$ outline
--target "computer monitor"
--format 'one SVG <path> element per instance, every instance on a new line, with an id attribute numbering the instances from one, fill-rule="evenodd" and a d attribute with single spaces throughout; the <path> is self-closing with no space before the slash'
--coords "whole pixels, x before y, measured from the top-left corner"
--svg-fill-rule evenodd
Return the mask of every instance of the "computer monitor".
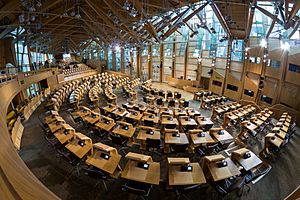
<path id="1" fill-rule="evenodd" d="M 226 167 L 227 165 L 227 161 L 223 160 L 219 161 L 216 163 L 218 168 Z"/>
<path id="2" fill-rule="evenodd" d="M 128 130 L 129 129 L 128 125 L 124 125 L 122 128 L 125 130 Z"/>
<path id="3" fill-rule="evenodd" d="M 137 165 L 137 167 L 144 169 L 148 170 L 147 169 L 149 168 L 149 164 L 148 164 L 144 162 L 138 162 Z"/>
<path id="4" fill-rule="evenodd" d="M 193 167 L 190 165 L 184 165 L 181 167 L 181 171 L 188 172 L 193 170 Z"/>
<path id="5" fill-rule="evenodd" d="M 79 140 L 78 142 L 78 146 L 79 144 L 82 148 L 85 144 L 85 141 L 83 140 Z"/>
<path id="6" fill-rule="evenodd" d="M 102 153 L 101 152 L 100 157 L 105 159 L 108 160 L 110 159 L 108 158 L 112 157 L 108 154 L 106 153 Z"/>
<path id="7" fill-rule="evenodd" d="M 148 117 L 153 119 L 154 117 L 154 115 L 151 115 Z"/>
<path id="8" fill-rule="evenodd" d="M 250 152 L 246 152 L 245 154 L 244 152 L 243 158 L 246 159 L 250 158 L 251 157 L 251 153 Z"/>
<path id="9" fill-rule="evenodd" d="M 173 117 L 169 116 L 166 118 L 171 121 L 173 119 L 171 118 Z"/>
<path id="10" fill-rule="evenodd" d="M 172 133 L 172 137 L 179 137 L 181 136 L 177 133 Z"/>
<path id="11" fill-rule="evenodd" d="M 219 130 L 218 133 L 220 135 L 224 135 L 224 130 Z"/>
<path id="12" fill-rule="evenodd" d="M 203 132 L 199 133 L 198 132 L 198 137 L 205 137 L 205 133 L 201 133 Z"/>
<path id="13" fill-rule="evenodd" d="M 69 133 L 67 129 L 65 129 L 64 132 L 65 136 L 66 135 Z"/>
<path id="14" fill-rule="evenodd" d="M 150 129 L 149 129 L 145 132 L 148 134 L 153 135 L 154 133 L 154 131 Z"/>

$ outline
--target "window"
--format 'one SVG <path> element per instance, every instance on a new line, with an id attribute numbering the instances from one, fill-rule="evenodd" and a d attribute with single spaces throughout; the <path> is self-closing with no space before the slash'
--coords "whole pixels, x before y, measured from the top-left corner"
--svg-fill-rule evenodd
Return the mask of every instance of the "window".
<path id="1" fill-rule="evenodd" d="M 116 71 L 120 71 L 121 69 L 121 50 L 119 49 L 115 51 L 116 63 Z"/>
<path id="2" fill-rule="evenodd" d="M 230 90 L 237 92 L 238 91 L 238 87 L 234 85 L 228 84 L 227 85 L 227 89 Z"/>
<path id="3" fill-rule="evenodd" d="M 213 79 L 213 83 L 212 84 L 216 86 L 221 87 L 222 86 L 222 82 L 214 80 Z"/>
<path id="4" fill-rule="evenodd" d="M 264 95 L 262 95 L 260 100 L 263 102 L 270 104 L 272 104 L 272 101 L 273 99 Z"/>
<path id="5" fill-rule="evenodd" d="M 289 67 L 289 71 L 296 72 L 296 73 L 300 73 L 300 66 L 299 65 L 291 64 L 290 62 Z"/>
<path id="6" fill-rule="evenodd" d="M 231 60 L 236 61 L 243 61 L 244 52 L 243 54 L 244 48 L 244 41 L 242 40 L 236 40 L 232 42 L 232 47 Z"/>
<path id="7" fill-rule="evenodd" d="M 245 89 L 244 92 L 245 95 L 252 97 L 254 96 L 254 91 L 249 90 Z"/>

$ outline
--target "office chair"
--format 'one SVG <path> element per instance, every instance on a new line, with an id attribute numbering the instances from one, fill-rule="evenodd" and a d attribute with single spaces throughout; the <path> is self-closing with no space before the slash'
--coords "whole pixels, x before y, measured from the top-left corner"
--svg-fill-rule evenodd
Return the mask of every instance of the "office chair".
<path id="1" fill-rule="evenodd" d="M 188 131 L 196 128 L 196 125 L 187 125 L 183 127 L 182 128 L 185 133 L 188 133 Z"/>
<path id="2" fill-rule="evenodd" d="M 167 94 L 167 98 L 172 97 L 173 97 L 173 93 L 170 91 L 168 91 Z"/>
<path id="3" fill-rule="evenodd" d="M 123 103 L 122 106 L 123 108 L 128 109 L 127 105 Z"/>
<path id="4" fill-rule="evenodd" d="M 104 109 L 100 107 L 99 106 L 101 116 L 102 115 L 106 115 L 106 113 Z"/>
<path id="5" fill-rule="evenodd" d="M 108 175 L 107 175 L 103 172 L 96 168 L 92 166 L 90 166 L 85 165 L 81 167 L 83 168 L 82 169 L 84 173 L 84 174 L 92 178 L 94 178 L 98 180 L 96 184 L 94 186 L 95 189 L 100 183 L 102 183 L 106 191 L 108 191 L 108 188 L 106 182 L 109 180 L 113 180 L 115 179 L 110 179 Z"/>
<path id="6" fill-rule="evenodd" d="M 148 103 L 148 101 L 146 97 L 144 95 L 143 100 L 145 103 Z"/>
<path id="7" fill-rule="evenodd" d="M 164 96 L 164 91 L 162 90 L 160 90 L 158 94 L 160 95 L 158 96 L 164 97 L 165 95 Z"/>
<path id="8" fill-rule="evenodd" d="M 154 121 L 150 120 L 144 120 L 144 126 L 153 127 L 155 126 Z"/>
<path id="9" fill-rule="evenodd" d="M 163 99 L 162 98 L 158 98 L 156 101 L 156 104 L 161 106 L 162 104 L 163 106 Z"/>
<path id="10" fill-rule="evenodd" d="M 165 127 L 165 129 L 176 129 L 176 124 L 166 124 Z"/>
<path id="11" fill-rule="evenodd" d="M 122 187 L 122 191 L 123 191 L 137 195 L 136 196 L 136 200 L 139 196 L 142 199 L 146 199 L 143 197 L 148 197 L 150 193 L 152 186 L 152 185 L 139 182 L 133 181 L 127 181 Z"/>
<path id="12" fill-rule="evenodd" d="M 155 89 L 154 91 L 152 88 L 150 93 L 153 95 L 156 95 Z"/>
<path id="13" fill-rule="evenodd" d="M 170 144 L 170 148 L 171 152 L 176 154 L 177 157 L 179 154 L 183 154 L 187 152 L 187 147 L 188 149 L 189 144 Z"/>
<path id="14" fill-rule="evenodd" d="M 126 117 L 126 122 L 132 124 L 134 126 L 136 126 L 137 122 L 138 121 L 136 121 L 131 118 Z"/>
<path id="15" fill-rule="evenodd" d="M 181 199 L 179 198 L 183 197 L 188 200 L 190 200 L 190 199 L 187 195 L 187 194 L 198 190 L 201 189 L 201 185 L 189 185 L 187 186 L 179 186 L 175 188 L 175 193 L 177 197 L 177 199 Z"/>
<path id="16" fill-rule="evenodd" d="M 120 136 L 121 135 L 109 134 L 110 141 L 114 144 L 119 146 L 122 148 L 118 148 L 118 152 L 122 152 L 125 156 L 126 155 L 124 150 L 130 148 L 126 146 L 128 141 L 128 139 Z"/>
<path id="17" fill-rule="evenodd" d="M 189 101 L 187 100 L 185 100 L 183 104 L 183 106 L 184 108 L 189 107 Z"/>
<path id="18" fill-rule="evenodd" d="M 168 102 L 168 107 L 175 107 L 175 100 L 173 99 Z"/>
<path id="19" fill-rule="evenodd" d="M 158 150 L 161 148 L 161 141 L 156 139 L 146 138 L 146 147 L 149 152 L 149 149 Z"/>
<path id="20" fill-rule="evenodd" d="M 220 144 L 216 143 L 213 143 L 215 144 L 209 144 L 206 146 L 201 146 L 197 148 L 196 147 L 196 151 L 200 157 L 212 154 L 217 154 L 220 150 L 219 146 L 218 145 Z"/>

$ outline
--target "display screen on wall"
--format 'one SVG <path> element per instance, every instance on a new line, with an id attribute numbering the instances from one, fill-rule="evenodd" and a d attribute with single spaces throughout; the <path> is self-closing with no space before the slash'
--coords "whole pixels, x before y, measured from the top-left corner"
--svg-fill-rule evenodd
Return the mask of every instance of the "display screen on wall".
<path id="1" fill-rule="evenodd" d="M 249 90 L 245 89 L 244 91 L 244 95 L 246 95 L 252 97 L 254 96 L 254 91 Z"/>
<path id="2" fill-rule="evenodd" d="M 213 83 L 213 85 L 221 87 L 222 86 L 222 82 L 214 80 L 213 81 L 212 85 Z"/>
<path id="3" fill-rule="evenodd" d="M 300 66 L 299 65 L 291 64 L 290 62 L 289 67 L 289 71 L 296 72 L 296 73 L 300 73 Z"/>
<path id="4" fill-rule="evenodd" d="M 273 99 L 264 95 L 262 95 L 260 100 L 263 102 L 270 104 L 272 104 L 272 101 Z"/>
<path id="5" fill-rule="evenodd" d="M 275 60 L 271 60 L 270 66 L 274 68 L 280 68 L 281 63 L 280 62 L 280 61 Z"/>
<path id="6" fill-rule="evenodd" d="M 227 89 L 230 90 L 237 92 L 238 91 L 238 87 L 234 85 L 228 84 L 227 85 Z"/>

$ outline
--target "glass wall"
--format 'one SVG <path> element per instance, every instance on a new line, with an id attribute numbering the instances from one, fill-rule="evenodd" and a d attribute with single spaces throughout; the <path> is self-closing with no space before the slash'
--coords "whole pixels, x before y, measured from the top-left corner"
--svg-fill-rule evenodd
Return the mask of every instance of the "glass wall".
<path id="1" fill-rule="evenodd" d="M 164 51 L 163 69 L 163 73 L 162 78 L 163 78 L 163 82 L 167 82 L 167 81 L 166 77 L 168 76 L 172 76 L 172 60 L 173 52 L 172 54 L 173 48 L 173 44 L 171 43 L 167 43 L 163 45 Z"/>
<path id="2" fill-rule="evenodd" d="M 15 47 L 17 63 L 20 68 L 19 69 L 23 72 L 31 71 L 30 70 L 28 50 L 28 47 L 26 46 L 24 46 L 24 42 L 22 41 L 17 42 L 19 43 L 15 43 Z"/>
<path id="3" fill-rule="evenodd" d="M 116 57 L 115 55 L 116 59 L 116 71 L 120 72 L 121 70 L 121 51 L 122 50 L 118 49 L 115 51 Z"/>
<path id="4" fill-rule="evenodd" d="M 133 74 L 134 78 L 137 78 L 137 48 L 136 47 L 131 49 L 133 56 L 133 61 L 132 65 L 133 69 Z"/>
<path id="5" fill-rule="evenodd" d="M 154 44 L 156 45 L 152 45 L 152 80 L 155 81 L 159 81 L 160 67 L 160 45 L 158 44 Z"/>
<path id="6" fill-rule="evenodd" d="M 142 47 L 141 58 L 141 68 L 142 76 L 142 80 L 147 80 L 148 78 L 148 46 L 146 45 Z"/>
<path id="7" fill-rule="evenodd" d="M 112 70 L 112 49 L 108 49 L 108 70 Z"/>
<path id="8" fill-rule="evenodd" d="M 129 74 L 128 75 L 130 74 L 130 70 L 132 66 L 132 64 L 130 62 L 130 49 L 128 48 L 127 47 L 124 51 L 124 62 L 125 70 L 125 74 Z"/>

